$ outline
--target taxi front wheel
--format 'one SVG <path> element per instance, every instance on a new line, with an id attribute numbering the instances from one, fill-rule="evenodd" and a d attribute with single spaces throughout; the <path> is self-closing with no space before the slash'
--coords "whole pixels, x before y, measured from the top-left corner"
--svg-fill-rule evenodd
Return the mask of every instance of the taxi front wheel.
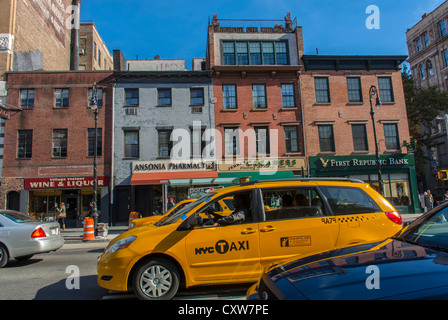
<path id="1" fill-rule="evenodd" d="M 151 260 L 141 265 L 137 270 L 134 277 L 133 284 L 134 292 L 140 299 L 149 300 L 169 300 L 177 293 L 179 286 L 179 273 L 175 265 L 169 261 L 164 259 L 157 259 Z"/>

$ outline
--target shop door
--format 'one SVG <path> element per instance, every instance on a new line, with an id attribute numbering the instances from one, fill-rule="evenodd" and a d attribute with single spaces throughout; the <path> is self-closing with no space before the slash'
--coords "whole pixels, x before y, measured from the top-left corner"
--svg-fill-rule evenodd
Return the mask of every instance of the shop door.
<path id="1" fill-rule="evenodd" d="M 71 219 L 73 220 L 78 218 L 78 197 L 77 195 L 75 196 L 64 196 L 65 200 L 63 200 L 65 204 L 66 208 L 67 219 Z"/>

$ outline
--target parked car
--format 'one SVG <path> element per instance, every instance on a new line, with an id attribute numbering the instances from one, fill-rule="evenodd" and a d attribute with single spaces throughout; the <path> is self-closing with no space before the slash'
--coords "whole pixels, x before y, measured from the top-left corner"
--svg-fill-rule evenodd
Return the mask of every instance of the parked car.
<path id="1" fill-rule="evenodd" d="M 359 300 L 363 299 L 372 300 L 382 299 L 407 300 L 448 299 L 448 202 L 436 208 L 417 219 L 396 235 L 382 242 L 354 246 L 323 252 L 277 264 L 266 269 L 258 283 L 250 288 L 247 293 L 247 299 L 252 300 L 316 300 L 339 299 Z"/>
<path id="2" fill-rule="evenodd" d="M 60 232 L 60 227 L 58 222 L 41 222 L 28 215 L 17 211 L 7 210 L 0 210 L 0 268 L 5 266 L 12 257 L 17 260 L 24 261 L 29 259 L 36 254 L 49 252 L 57 250 L 63 246 L 64 240 Z"/>
<path id="3" fill-rule="evenodd" d="M 377 241 L 392 235 L 402 229 L 401 218 L 392 205 L 367 184 L 358 180 L 342 179 L 314 179 L 306 179 L 250 182 L 210 192 L 163 221 L 141 228 L 131 229 L 111 241 L 98 261 L 98 284 L 110 290 L 125 291 L 131 286 L 140 299 L 170 299 L 175 295 L 180 285 L 187 287 L 211 284 L 249 283 L 257 281 L 264 267 L 278 260 L 323 249 L 327 250 L 346 245 Z M 221 211 L 220 200 L 232 198 L 236 209 L 230 218 Z M 238 221 L 235 216 L 242 219 Z"/>

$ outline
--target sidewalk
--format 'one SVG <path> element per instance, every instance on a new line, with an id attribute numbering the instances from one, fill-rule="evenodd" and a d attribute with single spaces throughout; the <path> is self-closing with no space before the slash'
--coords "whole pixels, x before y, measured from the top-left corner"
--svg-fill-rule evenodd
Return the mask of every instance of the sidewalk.
<path id="1" fill-rule="evenodd" d="M 61 231 L 62 236 L 64 237 L 65 243 L 63 248 L 73 247 L 73 245 L 80 246 L 89 246 L 93 244 L 106 246 L 109 242 L 117 236 L 126 231 L 129 228 L 126 226 L 113 226 L 108 228 L 108 234 L 104 237 L 97 237 L 93 240 L 83 241 L 83 228 L 69 228 L 64 231 Z"/>

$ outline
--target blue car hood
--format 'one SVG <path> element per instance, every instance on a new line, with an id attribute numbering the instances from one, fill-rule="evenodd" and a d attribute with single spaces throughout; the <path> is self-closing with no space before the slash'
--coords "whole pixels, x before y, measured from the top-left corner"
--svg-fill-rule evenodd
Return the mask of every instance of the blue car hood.
<path id="1" fill-rule="evenodd" d="M 432 250 L 419 246 L 396 240 L 388 240 L 380 245 L 374 244 L 351 247 L 328 252 L 280 265 L 269 271 L 268 275 L 286 295 L 286 299 L 309 299 L 313 300 L 346 299 L 352 300 L 367 299 L 429 299 L 448 298 L 448 253 Z"/>

